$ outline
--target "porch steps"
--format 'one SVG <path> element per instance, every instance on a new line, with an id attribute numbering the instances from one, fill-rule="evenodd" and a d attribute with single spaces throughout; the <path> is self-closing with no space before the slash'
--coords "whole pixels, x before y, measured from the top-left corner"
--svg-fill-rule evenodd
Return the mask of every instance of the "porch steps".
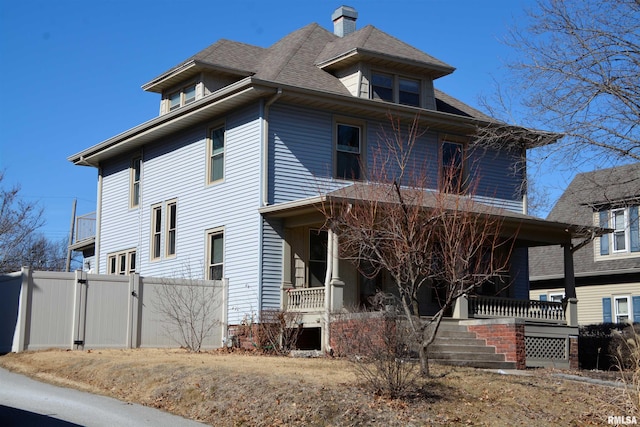
<path id="1" fill-rule="evenodd" d="M 494 369 L 516 369 L 516 363 L 505 361 L 505 354 L 496 354 L 494 346 L 487 346 L 485 340 L 476 338 L 476 334 L 472 332 L 468 332 L 467 327 L 459 325 L 455 322 L 443 321 L 439 328 L 436 338 L 429 348 L 429 359 L 437 363 L 450 365 Z"/>

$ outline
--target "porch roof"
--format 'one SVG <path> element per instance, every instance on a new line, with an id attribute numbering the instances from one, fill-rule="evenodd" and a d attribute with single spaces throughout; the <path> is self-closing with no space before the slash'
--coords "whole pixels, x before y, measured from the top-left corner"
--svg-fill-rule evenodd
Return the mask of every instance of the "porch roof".
<path id="1" fill-rule="evenodd" d="M 461 208 L 478 215 L 490 218 L 499 217 L 503 222 L 503 230 L 505 235 L 517 235 L 517 246 L 527 247 L 552 245 L 569 243 L 573 239 L 589 240 L 610 232 L 610 230 L 588 225 L 582 225 L 546 220 L 490 205 L 471 197 L 452 194 L 446 194 L 431 190 L 413 190 L 403 189 L 402 193 L 406 200 L 415 200 L 426 209 L 435 209 L 438 203 L 450 211 Z M 315 213 L 321 216 L 320 208 L 325 203 L 357 203 L 365 201 L 371 201 L 383 203 L 397 203 L 397 195 L 392 191 L 392 187 L 379 184 L 367 183 L 355 183 L 345 187 L 320 195 L 303 199 L 262 207 L 259 212 L 266 216 L 281 218 L 292 218 Z"/>

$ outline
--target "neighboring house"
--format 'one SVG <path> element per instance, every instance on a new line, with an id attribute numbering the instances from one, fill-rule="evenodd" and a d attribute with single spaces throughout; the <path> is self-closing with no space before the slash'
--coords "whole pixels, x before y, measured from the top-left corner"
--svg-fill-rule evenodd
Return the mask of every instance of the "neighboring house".
<path id="1" fill-rule="evenodd" d="M 552 223 L 524 215 L 526 202 L 522 164 L 527 150 L 536 143 L 506 144 L 503 149 L 470 150 L 477 127 L 505 126 L 433 87 L 434 81 L 455 71 L 451 66 L 371 26 L 356 30 L 356 11 L 343 6 L 333 14 L 334 33 L 314 23 L 297 30 L 267 48 L 226 40 L 217 42 L 143 85 L 144 90 L 160 94 L 160 115 L 68 158 L 75 164 L 94 167 L 99 171 L 95 255 L 97 274 L 141 274 L 147 276 L 193 276 L 208 279 L 228 278 L 228 322 L 235 325 L 267 308 L 282 308 L 304 312 L 304 327 L 325 332 L 325 313 L 360 304 L 386 284 L 364 280 L 352 265 L 337 259 L 337 241 L 323 226 L 324 221 L 315 204 L 328 193 L 340 198 L 339 190 L 361 181 L 381 144 L 380 129 L 390 130 L 389 113 L 408 122 L 418 117 L 422 130 L 414 154 L 418 163 L 430 161 L 431 189 L 437 190 L 439 171 L 444 167 L 457 167 L 465 178 L 476 181 L 475 197 L 488 204 L 501 207 L 505 221 L 518 231 L 517 247 L 511 258 L 510 288 L 491 291 L 490 295 L 525 301 L 529 296 L 527 246 L 564 244 L 581 231 L 563 223 Z M 518 129 L 535 137 L 522 140 L 534 141 L 543 134 Z M 433 295 L 427 292 L 425 306 L 434 306 Z M 336 258 L 327 274 L 328 253 Z M 567 277 L 567 287 L 572 288 L 572 277 Z"/>
<path id="2" fill-rule="evenodd" d="M 640 322 L 640 235 L 638 217 L 640 202 L 640 162 L 619 167 L 578 174 L 557 202 L 547 219 L 553 221 L 569 221 L 590 226 L 594 225 L 610 229 L 610 233 L 585 242 L 574 240 L 574 265 L 577 298 L 579 302 L 578 320 L 580 324 L 591 324 L 605 322 Z M 530 279 L 531 285 L 530 298 L 551 301 L 559 301 L 564 297 L 563 266 L 560 261 L 561 253 L 556 247 L 541 247 L 530 250 Z"/>

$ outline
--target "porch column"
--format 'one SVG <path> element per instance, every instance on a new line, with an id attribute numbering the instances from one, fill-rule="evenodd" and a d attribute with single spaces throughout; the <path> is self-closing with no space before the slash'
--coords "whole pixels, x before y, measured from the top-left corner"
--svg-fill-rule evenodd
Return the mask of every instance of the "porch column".
<path id="1" fill-rule="evenodd" d="M 330 284 L 331 288 L 331 304 L 330 308 L 332 312 L 343 309 L 344 287 L 344 283 L 339 276 L 339 242 L 338 235 L 334 233 L 330 230 L 328 234 L 329 238 L 329 243 L 332 247 L 330 254 L 332 257 L 331 268 L 332 268 Z"/>
<path id="2" fill-rule="evenodd" d="M 565 298 L 576 298 L 575 281 L 572 245 L 570 241 L 562 245 L 564 250 L 564 272 L 565 294 Z"/>
<path id="3" fill-rule="evenodd" d="M 281 291 L 281 309 L 286 311 L 288 302 L 288 290 L 293 288 L 292 279 L 292 267 L 291 263 L 292 259 L 292 253 L 290 241 L 291 235 L 289 229 L 285 229 L 285 237 L 283 240 L 283 258 L 282 263 L 283 279 Z"/>

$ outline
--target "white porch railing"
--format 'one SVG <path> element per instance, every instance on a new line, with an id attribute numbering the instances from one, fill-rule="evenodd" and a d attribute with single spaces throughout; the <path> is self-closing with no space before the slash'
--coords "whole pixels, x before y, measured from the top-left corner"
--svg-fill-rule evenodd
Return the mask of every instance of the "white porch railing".
<path id="1" fill-rule="evenodd" d="M 478 296 L 468 296 L 468 313 L 469 317 L 478 318 L 500 318 L 507 317 L 557 323 L 566 323 L 565 311 L 561 302 L 554 302 L 531 300 L 521 300 L 505 298 Z"/>
<path id="2" fill-rule="evenodd" d="M 324 309 L 325 303 L 325 287 L 316 287 L 314 288 L 310 288 L 286 289 L 286 299 L 287 303 L 286 308 L 291 311 L 318 311 Z"/>

